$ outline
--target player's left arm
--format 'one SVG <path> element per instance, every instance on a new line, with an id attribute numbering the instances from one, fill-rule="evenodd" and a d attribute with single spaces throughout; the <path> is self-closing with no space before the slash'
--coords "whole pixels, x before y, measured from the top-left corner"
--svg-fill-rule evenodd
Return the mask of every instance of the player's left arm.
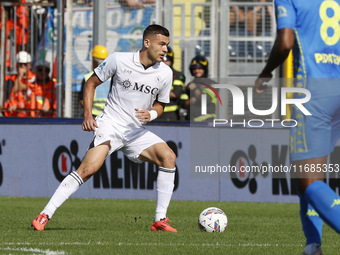
<path id="1" fill-rule="evenodd" d="M 154 110 L 157 112 L 157 117 L 161 116 L 162 115 L 164 111 L 165 103 L 159 102 L 160 101 L 155 101 L 155 102 L 151 110 L 151 111 Z"/>
<path id="2" fill-rule="evenodd" d="M 157 101 L 156 100 L 153 106 L 150 111 L 141 109 L 135 109 L 136 113 L 136 117 L 143 123 L 152 121 L 153 120 L 162 115 L 164 111 L 165 103 L 164 103 Z"/>

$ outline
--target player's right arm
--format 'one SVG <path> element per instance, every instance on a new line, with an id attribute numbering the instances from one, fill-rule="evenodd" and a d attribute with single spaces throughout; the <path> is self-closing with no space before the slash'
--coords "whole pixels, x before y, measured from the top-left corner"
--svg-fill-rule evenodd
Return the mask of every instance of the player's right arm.
<path id="1" fill-rule="evenodd" d="M 97 127 L 98 127 L 92 115 L 92 110 L 93 100 L 95 92 L 96 87 L 102 83 L 95 73 L 87 80 L 87 81 L 84 88 L 84 94 L 83 98 L 84 106 L 84 119 L 82 125 L 82 129 L 85 131 L 94 131 L 96 126 Z"/>
<path id="2" fill-rule="evenodd" d="M 114 76 L 117 69 L 117 61 L 116 59 L 117 53 L 113 53 L 106 58 L 101 64 L 94 69 L 94 73 L 92 75 L 87 81 L 85 85 L 83 98 L 84 102 L 84 120 L 82 126 L 83 130 L 88 131 L 94 131 L 97 125 L 92 115 L 92 110 L 93 100 L 95 92 L 96 87 L 110 78 Z"/>
<path id="3" fill-rule="evenodd" d="M 285 61 L 288 56 L 290 51 L 294 44 L 295 37 L 294 30 L 296 26 L 296 11 L 292 0 L 275 0 L 275 5 L 277 26 L 278 32 L 274 44 L 267 62 L 264 68 L 256 80 L 254 85 L 256 93 L 263 93 L 266 88 L 267 87 L 263 84 L 268 81 L 272 78 L 272 72 Z"/>

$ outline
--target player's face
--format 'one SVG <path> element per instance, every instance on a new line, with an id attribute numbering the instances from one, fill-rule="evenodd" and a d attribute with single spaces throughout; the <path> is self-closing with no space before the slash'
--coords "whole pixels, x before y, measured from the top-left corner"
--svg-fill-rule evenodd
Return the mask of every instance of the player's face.
<path id="1" fill-rule="evenodd" d="M 152 62 L 162 62 L 165 55 L 167 52 L 167 46 L 169 43 L 169 37 L 159 34 L 157 34 L 150 37 L 148 44 L 148 56 Z"/>

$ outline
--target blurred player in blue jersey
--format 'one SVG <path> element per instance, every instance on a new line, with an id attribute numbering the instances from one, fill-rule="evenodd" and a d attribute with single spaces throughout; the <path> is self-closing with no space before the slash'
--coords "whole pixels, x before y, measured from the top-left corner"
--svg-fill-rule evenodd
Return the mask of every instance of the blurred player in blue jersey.
<path id="1" fill-rule="evenodd" d="M 318 255 L 322 254 L 321 247 L 322 225 L 324 221 L 340 234 L 340 198 L 324 181 L 324 172 L 327 166 L 327 158 L 332 151 L 340 135 L 340 18 L 340 0 L 302 0 L 298 1 L 288 0 L 276 0 L 275 5 L 278 33 L 268 61 L 255 83 L 255 91 L 262 94 L 267 87 L 263 84 L 272 78 L 272 71 L 284 62 L 292 48 L 293 49 L 295 86 L 305 88 L 311 92 L 311 99 L 303 106 L 313 115 L 305 115 L 293 105 L 291 118 L 297 120 L 299 124 L 291 129 L 290 138 L 290 155 L 292 163 L 296 166 L 296 170 L 300 202 L 300 214 L 304 233 L 307 239 L 304 254 L 311 254 Z"/>

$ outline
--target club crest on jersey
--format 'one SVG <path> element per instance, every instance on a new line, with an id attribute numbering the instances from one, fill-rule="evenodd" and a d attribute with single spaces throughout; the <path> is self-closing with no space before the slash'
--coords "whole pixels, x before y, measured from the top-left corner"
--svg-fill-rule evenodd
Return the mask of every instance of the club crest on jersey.
<path id="1" fill-rule="evenodd" d="M 132 85 L 129 79 L 127 79 L 119 83 L 125 88 L 126 89 L 127 89 L 131 87 Z"/>
<path id="2" fill-rule="evenodd" d="M 155 82 L 160 83 L 162 79 L 160 76 L 156 76 L 155 78 Z"/>

